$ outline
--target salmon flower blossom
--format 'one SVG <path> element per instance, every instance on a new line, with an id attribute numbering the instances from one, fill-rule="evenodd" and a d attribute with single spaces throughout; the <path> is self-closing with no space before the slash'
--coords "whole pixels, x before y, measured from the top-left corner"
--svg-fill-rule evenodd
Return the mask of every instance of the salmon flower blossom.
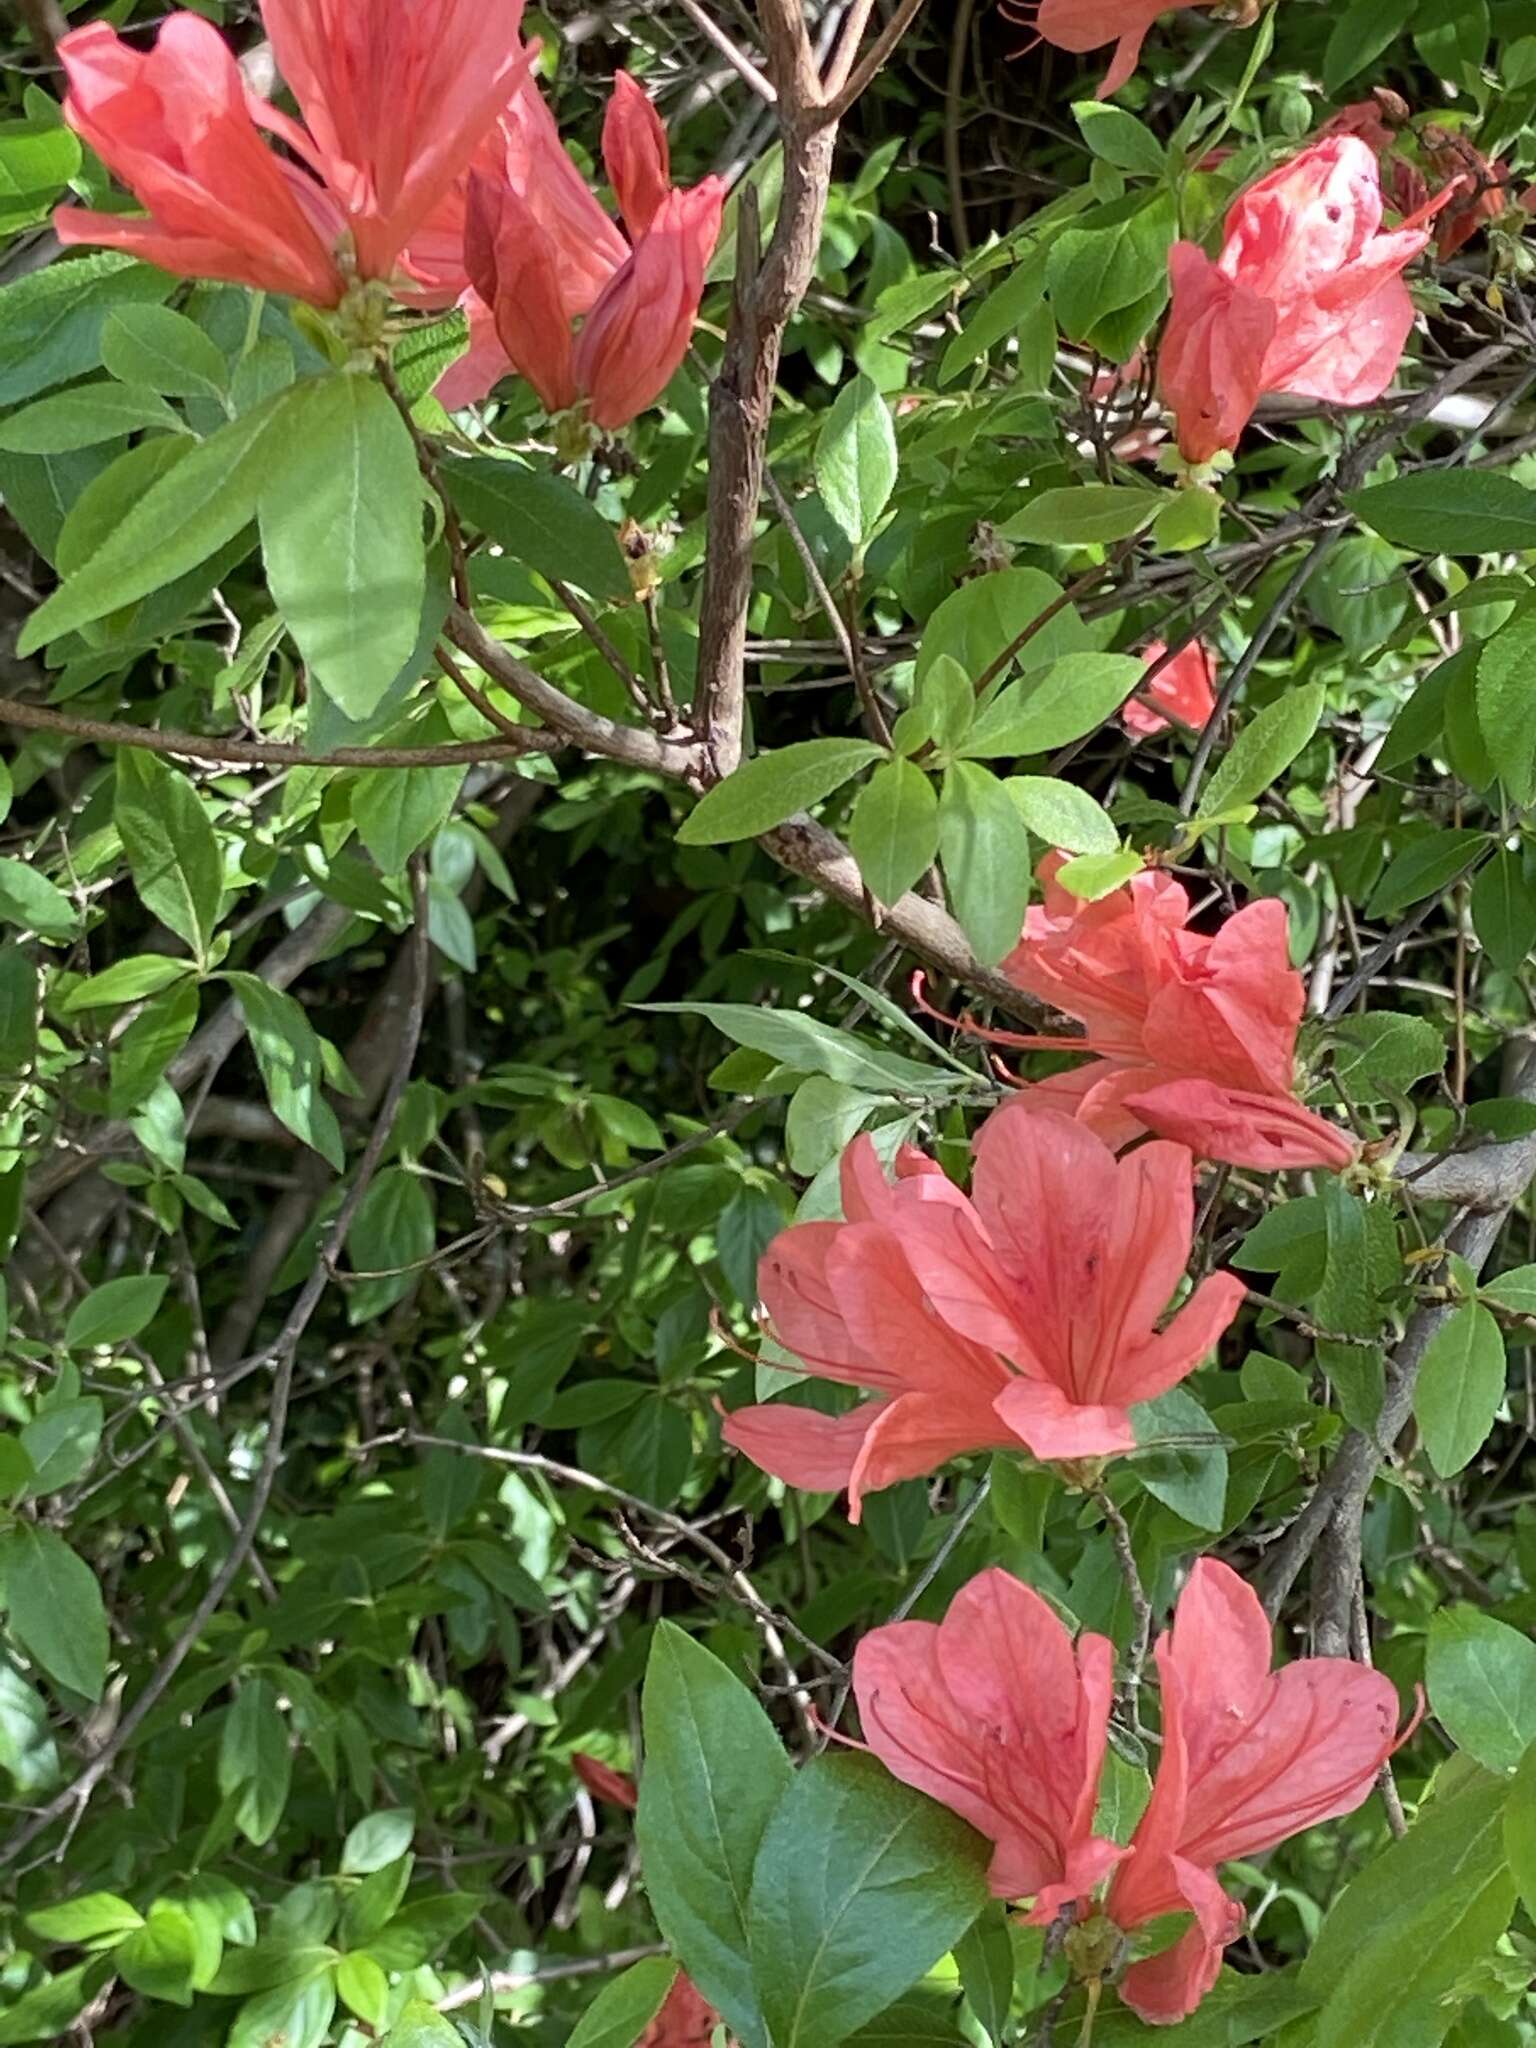
<path id="1" fill-rule="evenodd" d="M 1125 1849 L 1091 1834 L 1112 1686 L 1112 1647 L 1087 1633 L 1075 1645 L 1044 1601 L 1001 1569 L 986 1570 L 962 1589 L 941 1624 L 902 1622 L 875 1629 L 855 1649 L 854 1684 L 866 1743 L 894 1775 L 951 1808 L 996 1845 L 988 1877 L 996 1896 L 1034 1901 L 1027 1919 L 1044 1924 L 1070 1906 L 1075 1929 L 1115 1966 L 1137 1931 L 1166 1916 L 1193 1913 L 1191 1926 L 1170 1949 L 1131 1964 L 1119 1986 L 1122 2000 L 1150 2024 L 1174 2023 L 1193 2012 L 1218 1978 L 1224 1946 L 1241 1932 L 1243 1913 L 1216 1876 L 1221 1864 L 1262 1854 L 1305 1829 L 1356 1810 L 1397 1744 L 1398 1697 L 1388 1677 L 1344 1659 L 1306 1659 L 1272 1672 L 1270 1628 L 1256 1594 L 1228 1566 L 1207 1557 L 1196 1562 L 1155 1653 L 1160 1682 L 1162 1745 L 1150 1802 Z M 1091 1895 L 1109 1877 L 1102 1901 Z"/>
<path id="2" fill-rule="evenodd" d="M 972 1579 L 958 1592 L 942 1622 L 902 1621 L 879 1627 L 861 1639 L 854 1654 L 853 1681 L 865 1741 L 895 1777 L 952 1809 L 995 1845 L 987 1876 L 995 1897 L 1033 1900 L 1030 1923 L 1049 1924 L 1063 1907 L 1094 1891 L 1126 1852 L 1092 1831 L 1113 1691 L 1113 1646 L 1105 1637 L 1084 1633 L 1074 1645 L 1066 1627 L 1042 1597 L 1003 1569 L 991 1568 Z"/>
<path id="3" fill-rule="evenodd" d="M 1174 877 L 1149 869 L 1093 904 L 1074 897 L 1055 880 L 1065 856 L 1052 854 L 1040 866 L 1044 900 L 1029 910 L 1022 940 L 1000 969 L 1017 986 L 1084 1025 L 1084 1039 L 989 1033 L 994 1042 L 1037 1049 L 1082 1050 L 1096 1056 L 1079 1068 L 1030 1085 L 1020 1099 L 1044 1109 L 1069 1111 L 1117 1147 L 1148 1131 L 1186 1145 L 1197 1157 L 1268 1171 L 1313 1166 L 1341 1169 L 1353 1163 L 1357 1148 L 1345 1133 L 1302 1105 L 1295 1094 L 1295 1047 L 1304 1004 L 1302 977 L 1290 966 L 1287 907 L 1276 899 L 1259 899 L 1225 920 L 1213 935 L 1191 931 L 1189 895 Z"/>
<path id="4" fill-rule="evenodd" d="M 1188 461 L 1202 464 L 1235 445 L 1261 394 L 1283 392 L 1349 406 L 1379 398 L 1396 371 L 1415 313 L 1401 272 L 1429 244 L 1432 218 L 1454 195 L 1449 187 L 1392 230 L 1384 230 L 1380 169 L 1372 150 L 1357 133 L 1334 133 L 1316 141 L 1240 194 L 1227 213 L 1222 250 L 1214 262 L 1194 243 L 1177 242 L 1170 253 L 1172 304 L 1159 358 L 1159 391 L 1176 417 L 1180 450 Z"/>
<path id="5" fill-rule="evenodd" d="M 527 378 L 550 413 L 587 400 L 593 421 L 609 430 L 626 424 L 658 398 L 686 355 L 721 221 L 725 185 L 713 175 L 687 191 L 672 188 L 666 131 L 644 89 L 629 73 L 619 72 L 605 121 L 602 152 L 628 241 L 587 189 L 560 142 L 553 116 L 530 78 L 516 94 L 501 122 L 497 141 L 477 158 L 463 191 L 463 257 L 472 349 L 438 390 L 444 404 L 463 405 L 482 397 L 510 369 Z"/>
<path id="6" fill-rule="evenodd" d="M 1243 1911 L 1222 1889 L 1215 1873 L 1223 1863 L 1259 1856 L 1303 1830 L 1354 1811 L 1367 1797 L 1384 1762 L 1398 1745 L 1399 1698 L 1390 1678 L 1346 1659 L 1310 1657 L 1271 1671 L 1271 1630 L 1258 1597 L 1237 1574 L 1214 1558 L 1198 1559 L 1156 1650 L 1164 1737 L 1152 1795 L 1107 1894 L 1106 1913 L 1126 1933 L 1170 1914 L 1193 1911 L 1195 1922 L 1173 1947 L 1129 1967 L 1120 1995 L 1145 2021 L 1173 2024 L 1194 2011 L 1219 1974 L 1223 1948 L 1241 1932 Z"/>
<path id="7" fill-rule="evenodd" d="M 1160 706 L 1185 726 L 1198 730 L 1204 727 L 1215 709 L 1215 660 L 1205 643 L 1197 638 L 1172 658 L 1143 689 L 1144 694 L 1130 698 L 1121 709 L 1121 725 L 1135 738 L 1151 737 L 1167 730 L 1170 722 L 1153 707 Z M 1149 668 L 1166 656 L 1167 648 L 1162 641 L 1152 641 L 1143 649 L 1143 660 Z"/>
<path id="8" fill-rule="evenodd" d="M 1086 1126 L 1017 1099 L 993 1112 L 976 1136 L 973 1195 L 968 1198 L 922 1155 L 904 1147 L 888 1183 L 870 1138 L 856 1138 L 842 1158 L 844 1222 L 796 1224 L 775 1239 L 761 1262 L 759 1287 L 769 1329 L 817 1377 L 866 1389 L 875 1397 L 836 1417 L 783 1400 L 745 1407 L 725 1417 L 723 1437 L 767 1472 L 789 1484 L 819 1491 L 850 1490 L 850 1519 L 859 1520 L 864 1493 L 931 1472 L 950 1457 L 986 1448 L 1024 1448 L 1043 1461 L 1104 1458 L 1136 1447 L 1130 1408 L 1170 1390 L 1210 1352 L 1243 1303 L 1244 1286 L 1233 1274 L 1210 1275 L 1160 1330 L 1158 1325 L 1188 1262 L 1193 1226 L 1192 1161 L 1184 1147 L 1160 1141 L 1121 1160 Z"/>
<path id="9" fill-rule="evenodd" d="M 401 251 L 459 179 L 529 60 L 517 36 L 523 0 L 264 0 L 263 16 L 278 67 L 300 107 L 296 121 L 247 92 L 233 55 L 211 26 L 193 13 L 172 14 L 151 51 L 139 53 L 100 22 L 69 33 L 58 45 L 69 85 L 65 117 L 148 209 L 143 219 L 62 207 L 54 219 L 61 240 L 117 247 L 182 275 L 216 278 L 287 293 L 326 307 L 338 304 L 354 278 L 392 283 Z M 298 162 L 278 157 L 260 138 L 261 127 L 273 132 Z"/>
<path id="10" fill-rule="evenodd" d="M 638 2038 L 634 2048 L 709 2048 L 721 2019 L 684 1970 L 679 1970 L 658 2012 Z M 590 1755 L 578 1752 L 571 1757 L 575 1774 L 591 1795 L 632 1813 L 639 1802 L 634 1778 L 615 1770 Z"/>
<path id="11" fill-rule="evenodd" d="M 1113 43 L 1114 47 L 1108 71 L 1097 89 L 1097 96 L 1104 99 L 1124 86 L 1135 72 L 1146 35 L 1161 15 L 1169 12 L 1168 0 L 1041 0 L 1033 7 L 1030 0 L 1004 0 L 1003 12 L 1011 19 L 1028 21 L 1032 13 L 1037 38 L 1076 55 Z M 1216 0 L 1189 0 L 1193 6 L 1216 5 Z"/>

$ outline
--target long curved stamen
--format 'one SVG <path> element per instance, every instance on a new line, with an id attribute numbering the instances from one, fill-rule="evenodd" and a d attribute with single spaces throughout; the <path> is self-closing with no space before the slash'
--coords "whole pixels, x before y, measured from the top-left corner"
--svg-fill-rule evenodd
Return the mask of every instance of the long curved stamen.
<path id="1" fill-rule="evenodd" d="M 957 1018 L 948 1015 L 929 1003 L 924 993 L 927 978 L 923 969 L 917 969 L 911 977 L 910 990 L 913 1002 L 920 1013 L 960 1034 L 990 1044 L 1031 1051 L 1054 1050 L 1102 1054 L 1108 1052 L 1086 1035 L 1061 1035 L 1012 1033 L 981 1026 L 965 1011 Z"/>

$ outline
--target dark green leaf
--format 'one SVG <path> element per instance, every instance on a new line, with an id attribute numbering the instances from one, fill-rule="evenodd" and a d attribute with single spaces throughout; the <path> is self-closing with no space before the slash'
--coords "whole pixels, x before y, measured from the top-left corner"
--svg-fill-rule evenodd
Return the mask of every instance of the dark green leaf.
<path id="1" fill-rule="evenodd" d="M 201 963 L 206 963 L 222 900 L 223 870 L 217 839 L 196 789 L 186 776 L 145 750 L 126 748 L 119 751 L 114 816 L 139 897 L 147 910 L 186 942 Z"/>
<path id="2" fill-rule="evenodd" d="M 1504 1396 L 1506 1377 L 1505 1340 L 1491 1311 L 1477 1303 L 1466 1303 L 1452 1312 L 1436 1331 L 1425 1353 L 1414 1390 L 1414 1411 L 1431 1465 L 1440 1476 L 1448 1477 L 1462 1470 L 1487 1439 Z"/>
<path id="3" fill-rule="evenodd" d="M 797 742 L 745 761 L 733 774 L 707 792 L 676 833 L 680 844 L 711 845 L 755 837 L 826 798 L 869 762 L 882 758 L 882 750 L 869 741 L 853 739 L 819 739 Z"/>
<path id="4" fill-rule="evenodd" d="M 59 1683 L 92 1700 L 100 1699 L 104 1684 L 109 1643 L 106 1614 L 95 1574 L 52 1528 L 20 1522 L 0 1542 L 0 1580 L 11 1629 L 23 1648 Z"/>
<path id="5" fill-rule="evenodd" d="M 611 526 L 567 480 L 488 457 L 450 464 L 445 473 L 454 499 L 468 521 L 511 557 L 540 573 L 572 584 L 596 598 L 622 602 L 632 595 L 627 569 Z"/>

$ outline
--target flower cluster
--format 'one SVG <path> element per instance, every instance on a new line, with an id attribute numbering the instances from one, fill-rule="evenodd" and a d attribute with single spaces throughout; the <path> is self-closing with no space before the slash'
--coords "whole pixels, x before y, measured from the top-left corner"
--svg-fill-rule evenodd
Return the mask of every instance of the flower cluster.
<path id="1" fill-rule="evenodd" d="M 1163 1724 L 1160 1759 L 1149 1802 L 1126 1847 L 1093 1832 L 1112 1696 L 1113 1648 L 1106 1638 L 1086 1633 L 1075 1643 L 1045 1600 L 1002 1569 L 985 1570 L 959 1592 L 942 1623 L 897 1622 L 865 1635 L 854 1654 L 854 1687 L 866 1741 L 894 1775 L 953 1809 L 995 1845 L 988 1878 L 995 1896 L 1033 1902 L 1027 1918 L 1039 1925 L 1070 1917 L 1069 1952 L 1081 1976 L 1101 1978 L 1136 1956 L 1136 1934 L 1178 1915 L 1189 1921 L 1171 1945 L 1131 1960 L 1120 1985 L 1121 1998 L 1149 2023 L 1173 2023 L 1192 2013 L 1219 1974 L 1223 1949 L 1241 1931 L 1242 1913 L 1216 1876 L 1221 1864 L 1261 1854 L 1300 1831 L 1358 1808 L 1397 1743 L 1398 1696 L 1388 1677 L 1346 1660 L 1306 1659 L 1271 1672 L 1270 1629 L 1257 1596 L 1227 1565 L 1206 1557 L 1194 1564 L 1170 1628 L 1155 1645 Z"/>
<path id="2" fill-rule="evenodd" d="M 551 412 L 582 402 L 605 429 L 624 425 L 658 398 L 686 353 L 720 223 L 724 187 L 713 177 L 687 193 L 671 189 L 665 132 L 641 86 L 621 73 L 605 130 L 604 157 L 630 238 L 604 214 L 566 153 L 532 73 L 539 46 L 520 39 L 521 0 L 263 0 L 263 17 L 278 68 L 300 109 L 297 120 L 252 95 L 227 44 L 197 13 L 173 13 L 145 53 L 99 22 L 62 37 L 67 119 L 148 210 L 139 218 L 67 206 L 54 217 L 61 240 L 118 248 L 175 273 L 243 284 L 335 310 L 360 285 L 419 308 L 463 303 L 471 321 L 471 354 L 451 369 L 438 395 L 456 406 L 483 397 L 510 368 L 526 377 Z"/>

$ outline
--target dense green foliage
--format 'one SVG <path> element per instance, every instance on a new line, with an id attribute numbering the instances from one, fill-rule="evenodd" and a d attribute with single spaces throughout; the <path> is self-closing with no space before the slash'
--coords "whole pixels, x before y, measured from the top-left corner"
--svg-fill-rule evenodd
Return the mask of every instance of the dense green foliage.
<path id="1" fill-rule="evenodd" d="M 918 1138 L 961 1180 L 976 1119 L 1006 1092 L 983 1045 L 935 1026 L 908 998 L 920 962 L 934 1003 L 1018 1027 L 994 970 L 1016 941 L 1043 852 L 1063 848 L 1088 899 L 1159 858 L 1209 911 L 1279 896 L 1310 991 L 1302 1090 L 1366 1146 L 1351 1176 L 1202 1168 L 1196 1268 L 1237 1267 L 1253 1293 L 1217 1358 L 1160 1403 L 1107 1482 L 1160 1618 L 1192 1556 L 1215 1551 L 1276 1595 L 1281 1646 L 1367 1655 L 1430 1714 L 1393 1763 L 1397 1791 L 1228 1875 L 1249 1919 L 1189 2048 L 1518 2048 L 1536 2037 L 1536 1516 L 1530 1486 L 1536 900 L 1536 245 L 1516 196 L 1536 181 L 1536 37 L 1526 0 L 1280 0 L 1250 24 L 1171 17 L 1118 101 L 983 0 L 931 0 L 842 126 L 811 288 L 787 323 L 747 613 L 745 766 L 720 779 L 690 722 L 706 605 L 709 413 L 753 190 L 770 229 L 785 180 L 773 116 L 697 26 L 701 10 L 761 56 L 751 6 L 654 4 L 530 15 L 564 136 L 590 168 L 610 71 L 625 60 L 656 90 L 680 175 L 737 181 L 690 362 L 636 425 L 566 466 L 526 385 L 455 423 L 429 393 L 465 341 L 457 314 L 408 321 L 386 386 L 307 308 L 53 243 L 52 206 L 110 185 L 60 122 L 51 52 L 18 26 L 0 136 L 0 681 L 0 1228 L 9 1329 L 0 1375 L 1 2041 L 277 2048 L 636 2042 L 673 1983 L 664 1936 L 747 2048 L 1078 2041 L 1085 2001 L 1044 1939 L 987 1901 L 977 1838 L 824 1733 L 854 1731 L 845 1670 L 859 1634 L 899 1612 L 935 1616 L 972 1572 L 999 1562 L 1125 1647 L 1137 1616 L 1101 1506 L 1020 1455 L 978 1456 L 870 1496 L 861 1525 L 721 1448 L 718 1414 L 790 1382 L 755 1319 L 757 1258 L 790 1218 L 837 1214 L 836 1158 L 858 1130 Z M 1510 203 L 1452 258 L 1409 273 L 1420 320 L 1393 394 L 1363 411 L 1272 399 L 1214 489 L 1137 462 L 1125 435 L 1157 423 L 1149 372 L 1093 382 L 1157 338 L 1172 240 L 1209 238 L 1238 188 L 1377 85 L 1495 160 Z M 1148 644 L 1199 632 L 1235 691 L 1210 728 L 1133 742 L 1117 720 Z M 1117 1727 L 1105 1795 L 1122 1840 L 1145 1797 L 1146 1749 Z M 637 1824 L 576 1778 L 576 1754 L 651 1773 Z M 1154 2038 L 1106 1992 L 1096 2048 Z M 202 6 L 244 49 L 261 35 L 246 7 Z"/>

